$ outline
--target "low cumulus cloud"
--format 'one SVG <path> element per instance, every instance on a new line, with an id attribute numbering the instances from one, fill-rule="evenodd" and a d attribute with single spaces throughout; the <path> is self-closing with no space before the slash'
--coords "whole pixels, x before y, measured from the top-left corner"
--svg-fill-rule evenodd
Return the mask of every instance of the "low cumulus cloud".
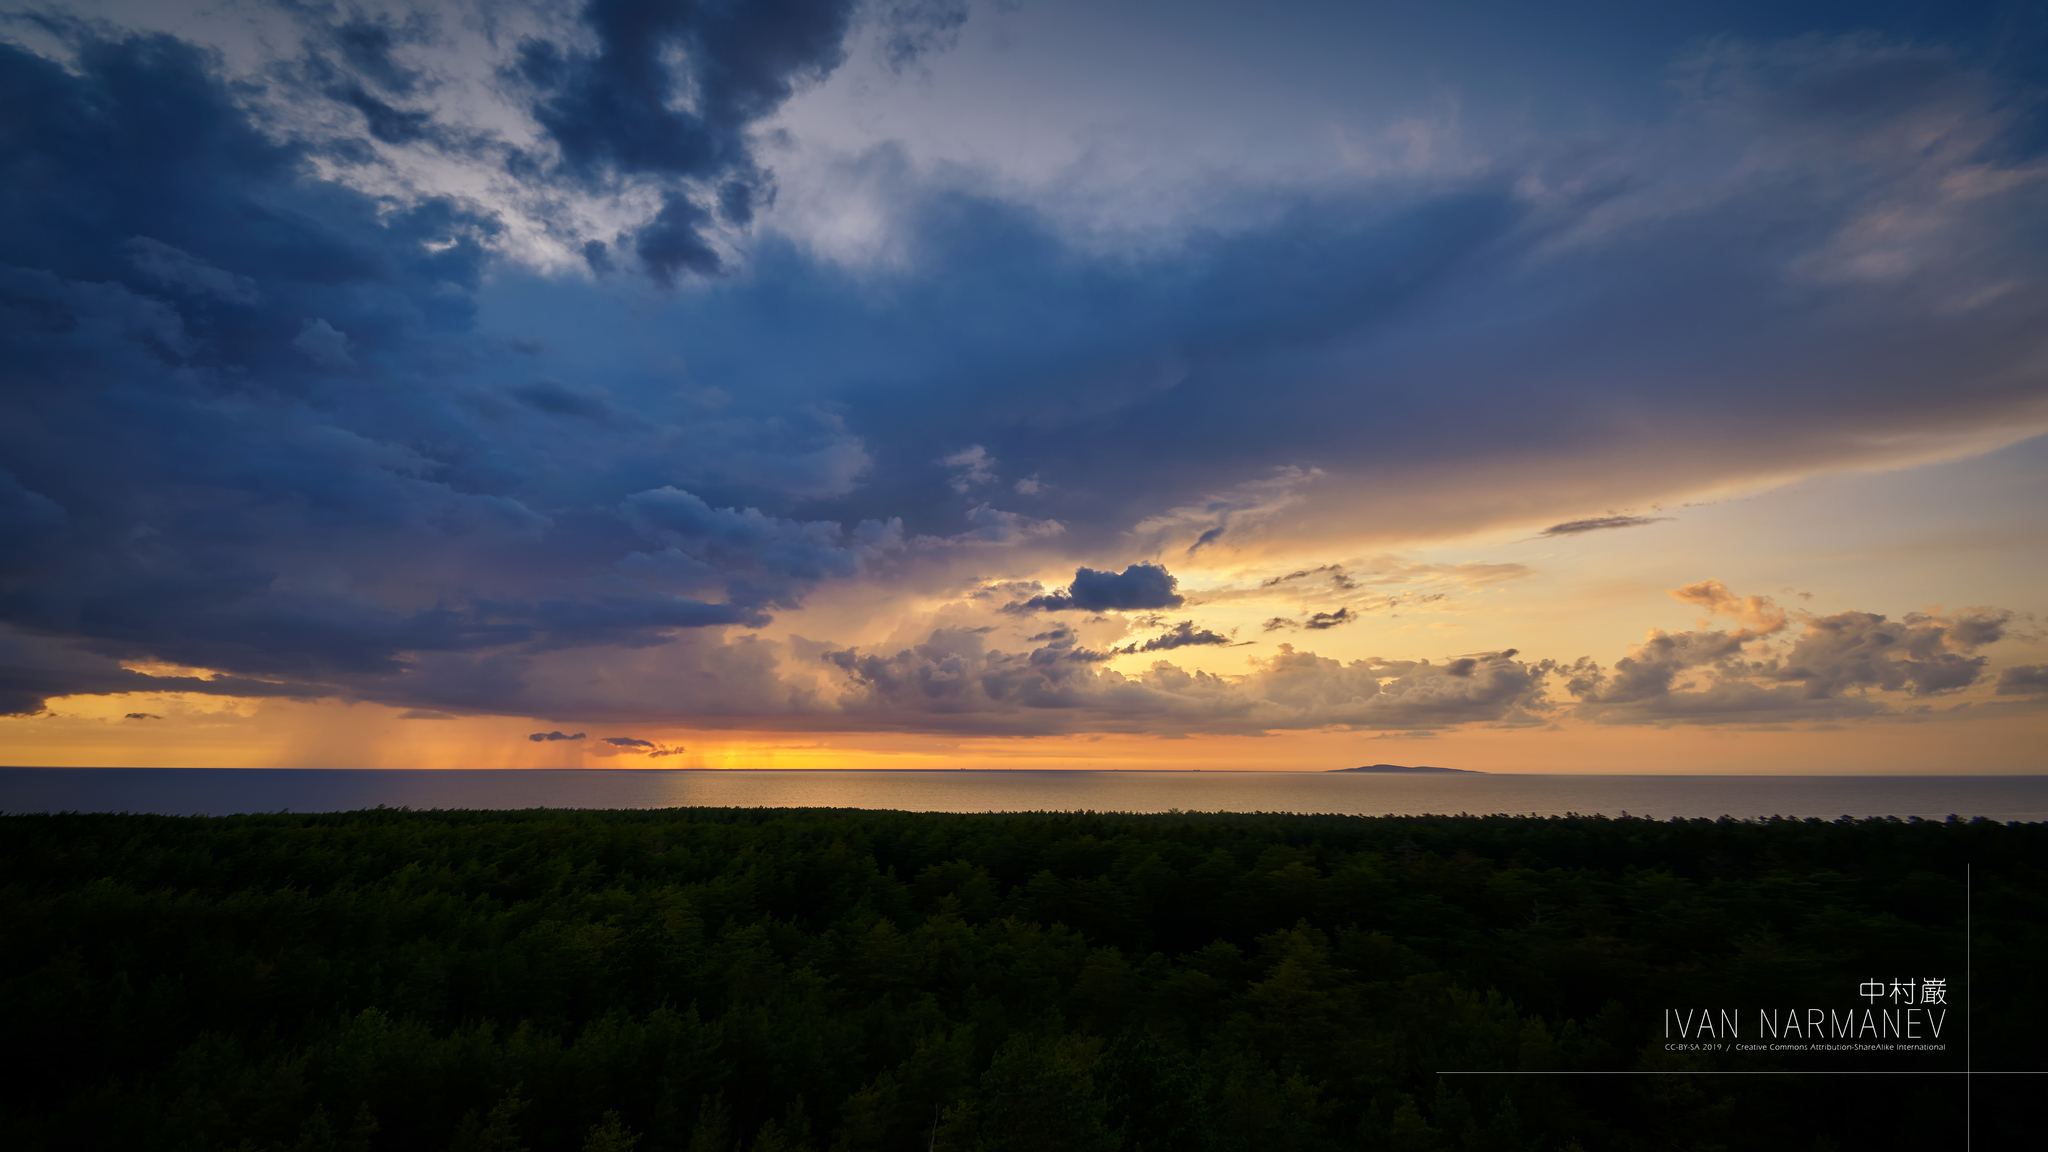
<path id="1" fill-rule="evenodd" d="M 1425 732 L 1467 725 L 1526 726 L 1576 719 L 1604 724 L 1749 724 L 1859 720 L 1904 715 L 1921 701 L 1954 696 L 1983 681 L 1988 658 L 1978 651 L 2006 637 L 2015 616 L 2001 609 L 1968 609 L 1949 614 L 1911 613 L 1899 620 L 1856 610 L 1791 619 L 1766 598 L 1738 596 L 1713 580 L 1675 590 L 1672 597 L 1746 621 L 1743 627 L 1655 633 L 1609 666 L 1593 660 L 1532 659 L 1512 648 L 1425 660 L 1339 660 L 1283 643 L 1272 656 L 1250 658 L 1242 675 L 1189 671 L 1163 659 L 1136 673 L 1108 666 L 1106 658 L 1148 651 L 1136 642 L 1106 652 L 1087 649 L 1067 627 L 1034 634 L 1023 651 L 991 644 L 985 630 L 938 628 L 921 644 L 892 651 L 824 647 L 818 658 L 841 677 L 843 691 L 833 704 L 843 724 L 926 731 L 1030 734 L 1085 731 L 1246 732 L 1338 726 Z M 2038 666 L 2009 669 L 1999 683 L 2008 694 L 2045 690 Z M 1183 636 L 1198 644 L 1228 644 L 1227 638 L 1184 621 L 1159 639 L 1161 651 Z"/>
<path id="2" fill-rule="evenodd" d="M 940 629 L 921 644 L 889 654 L 829 649 L 820 658 L 844 676 L 845 691 L 836 703 L 849 722 L 926 730 L 1026 734 L 1081 731 L 1166 732 L 1249 732 L 1331 726 L 1426 728 L 1472 722 L 1518 722 L 1545 705 L 1541 670 L 1502 654 L 1453 673 L 1451 664 L 1373 659 L 1346 662 L 1281 645 L 1275 656 L 1251 660 L 1254 671 L 1242 677 L 1190 672 L 1164 661 L 1131 675 L 1102 666 L 1101 655 L 1077 648 L 1068 637 L 1029 651 L 1011 652 L 987 646 L 982 636 Z"/>
<path id="3" fill-rule="evenodd" d="M 1910 701 L 1952 695 L 1979 683 L 1989 660 L 1976 651 L 2003 638 L 2014 616 L 2009 610 L 1973 608 L 1950 615 L 1911 613 L 1899 620 L 1861 610 L 1800 617 L 1801 630 L 1782 643 L 1773 643 L 1788 628 L 1786 615 L 1761 597 L 1736 598 L 1715 581 L 1674 591 L 1673 595 L 1745 621 L 1739 630 L 1656 631 L 1608 669 L 1586 658 L 1563 670 L 1566 691 L 1579 702 L 1573 714 L 1604 723 L 1759 723 L 1868 717 L 1894 713 L 1896 705 L 1879 694 L 1895 693 Z"/>
<path id="4" fill-rule="evenodd" d="M 579 732 L 572 735 L 556 730 L 550 732 L 530 734 L 527 739 L 534 742 L 582 741 L 586 738 L 586 734 Z"/>

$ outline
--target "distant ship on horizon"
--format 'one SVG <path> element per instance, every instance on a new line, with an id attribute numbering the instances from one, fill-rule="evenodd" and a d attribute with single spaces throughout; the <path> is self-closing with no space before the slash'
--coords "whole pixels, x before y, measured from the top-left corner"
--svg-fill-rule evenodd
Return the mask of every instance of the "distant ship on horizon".
<path id="1" fill-rule="evenodd" d="M 1476 770 L 1457 769 L 1431 766 L 1407 766 L 1391 764 L 1376 764 L 1366 766 L 1329 770 L 1335 773 L 1442 773 L 1487 774 Z"/>

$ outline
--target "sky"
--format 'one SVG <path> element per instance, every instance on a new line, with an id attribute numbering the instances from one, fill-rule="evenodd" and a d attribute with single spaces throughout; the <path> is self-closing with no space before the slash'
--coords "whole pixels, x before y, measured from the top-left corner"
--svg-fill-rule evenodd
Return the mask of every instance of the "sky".
<path id="1" fill-rule="evenodd" d="M 2048 768 L 2048 9 L 2004 3 L 1198 3 L 870 0 L 363 3 L 6 0 L 0 26 L 0 757 L 15 765 L 436 768 L 1059 768 L 1321 770 L 1385 762 L 1515 773 L 2039 773 Z"/>

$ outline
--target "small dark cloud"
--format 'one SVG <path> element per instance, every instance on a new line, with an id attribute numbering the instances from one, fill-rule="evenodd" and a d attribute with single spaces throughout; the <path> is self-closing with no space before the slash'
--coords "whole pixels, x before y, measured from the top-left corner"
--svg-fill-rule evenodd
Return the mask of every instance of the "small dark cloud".
<path id="1" fill-rule="evenodd" d="M 159 720 L 163 718 L 159 715 L 139 712 L 132 712 L 127 714 L 124 718 L 132 720 Z"/>
<path id="2" fill-rule="evenodd" d="M 1214 542 L 1222 536 L 1226 530 L 1222 525 L 1204 531 L 1187 551 L 1190 556 L 1203 547 Z"/>
<path id="3" fill-rule="evenodd" d="M 1326 574 L 1332 586 L 1342 590 L 1350 590 L 1356 587 L 1356 583 L 1341 565 L 1330 564 L 1307 569 L 1300 569 L 1281 576 L 1270 578 L 1261 582 L 1260 588 L 1271 588 L 1293 581 Z"/>
<path id="4" fill-rule="evenodd" d="M 670 746 L 631 737 L 608 737 L 601 740 L 604 743 L 626 751 L 635 752 L 658 758 L 682 754 L 687 749 L 682 745 Z"/>
<path id="5" fill-rule="evenodd" d="M 573 389 L 553 379 L 542 379 L 508 390 L 512 396 L 538 411 L 553 415 L 600 419 L 610 415 L 613 410 L 600 392 Z"/>
<path id="6" fill-rule="evenodd" d="M 199 296 L 208 296 L 234 304 L 253 305 L 260 301 L 261 295 L 253 280 L 215 267 L 179 249 L 148 237 L 138 236 L 127 241 L 126 247 L 133 265 L 156 282 Z"/>
<path id="7" fill-rule="evenodd" d="M 428 138 L 433 130 L 433 118 L 429 112 L 401 109 L 371 94 L 361 84 L 350 81 L 331 86 L 327 91 L 329 98 L 355 108 L 364 118 L 366 128 L 372 137 L 387 144 L 409 144 Z"/>
<path id="8" fill-rule="evenodd" d="M 969 7 L 965 0 L 900 0 L 883 11 L 881 19 L 884 36 L 881 51 L 884 62 L 891 71 L 899 74 L 924 56 L 950 50 L 957 45 L 961 29 L 969 17 Z"/>
<path id="9" fill-rule="evenodd" d="M 1197 629 L 1192 621 L 1182 620 L 1166 633 L 1148 639 L 1141 644 L 1132 644 L 1117 650 L 1118 654 L 1131 654 L 1170 650 L 1188 646 L 1227 645 L 1232 642 L 1229 638 L 1208 629 Z"/>
<path id="10" fill-rule="evenodd" d="M 1629 528 L 1672 519 L 1667 517 L 1628 516 L 1624 515 L 1584 519 L 1559 523 L 1544 530 L 1540 535 L 1544 537 L 1568 536 L 1599 530 Z"/>
<path id="11" fill-rule="evenodd" d="M 1079 567 L 1067 591 L 1037 597 L 1006 607 L 1010 611 L 1048 610 L 1118 611 L 1180 607 L 1185 599 L 1176 592 L 1177 579 L 1162 566 L 1151 564 L 1132 564 L 1121 573 Z"/>
<path id="12" fill-rule="evenodd" d="M 2001 672 L 1996 685 L 1997 695 L 2027 695 L 2048 693 L 2048 664 L 2038 664 L 2009 667 Z"/>
<path id="13" fill-rule="evenodd" d="M 373 21 L 358 14 L 354 19 L 335 27 L 330 35 L 345 62 L 357 72 L 387 90 L 400 93 L 410 92 L 417 82 L 417 74 L 396 61 L 392 52 L 403 40 L 404 33 L 387 21 Z"/>
<path id="14" fill-rule="evenodd" d="M 710 277 L 723 269 L 723 261 L 704 236 L 711 215 L 682 192 L 668 195 L 662 209 L 636 232 L 634 247 L 649 275 L 663 287 L 672 287 L 681 271 Z"/>
<path id="15" fill-rule="evenodd" d="M 336 328 L 326 318 L 314 318 L 306 322 L 297 337 L 291 342 L 291 346 L 321 368 L 331 371 L 340 371 L 356 366 L 350 350 L 351 342 L 347 334 Z"/>
<path id="16" fill-rule="evenodd" d="M 1263 631 L 1270 632 L 1292 628 L 1305 628 L 1311 630 L 1325 630 L 1356 621 L 1364 616 L 1364 612 L 1355 612 L 1347 605 L 1332 612 L 1317 612 L 1301 620 L 1278 616 L 1268 619 L 1263 626 Z M 1404 601 L 1400 596 L 1384 601 L 1379 607 L 1387 608 L 1399 606 Z M 1441 595 L 1417 598 L 1416 602 L 1427 602 L 1434 599 L 1442 599 Z"/>
<path id="17" fill-rule="evenodd" d="M 398 718 L 402 720 L 451 720 L 456 718 L 451 714 L 446 712 L 424 709 L 410 709 L 400 714 Z"/>
<path id="18" fill-rule="evenodd" d="M 585 739 L 585 734 L 580 732 L 572 735 L 566 735 L 558 730 L 544 733 L 533 733 L 528 736 L 529 740 L 535 742 L 578 741 Z"/>
<path id="19" fill-rule="evenodd" d="M 1113 659 L 1115 651 L 1101 652 L 1078 646 L 1078 637 L 1071 629 L 1059 628 L 1029 638 L 1034 642 L 1043 640 L 1044 646 L 1031 650 L 1027 659 L 1035 666 L 1042 666 L 1056 662 L 1098 663 Z M 964 636 L 972 633 L 961 630 L 958 634 Z"/>

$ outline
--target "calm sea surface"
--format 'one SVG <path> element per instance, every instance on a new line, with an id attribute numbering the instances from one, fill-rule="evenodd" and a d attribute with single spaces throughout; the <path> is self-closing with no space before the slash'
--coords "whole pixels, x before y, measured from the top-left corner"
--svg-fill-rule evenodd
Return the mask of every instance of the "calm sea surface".
<path id="1" fill-rule="evenodd" d="M 960 812 L 1070 810 L 1149 812 L 1180 810 L 1363 814 L 1626 814 L 1655 817 L 1873 816 L 1982 817 L 2008 822 L 2048 820 L 2048 776 L 1801 776 L 1389 775 L 1309 773 L 1006 771 L 625 771 L 102 769 L 0 768 L 0 812 L 86 811 L 185 814 L 340 811 L 373 807 L 500 809 L 534 808 L 815 807 Z"/>

